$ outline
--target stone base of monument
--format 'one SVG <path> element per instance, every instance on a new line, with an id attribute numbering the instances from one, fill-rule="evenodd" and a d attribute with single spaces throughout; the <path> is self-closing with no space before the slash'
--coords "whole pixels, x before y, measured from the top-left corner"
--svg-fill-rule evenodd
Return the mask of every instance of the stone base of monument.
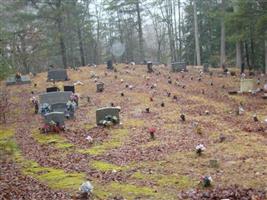
<path id="1" fill-rule="evenodd" d="M 15 85 L 30 84 L 31 82 L 30 77 L 28 76 L 21 76 L 21 78 L 19 79 L 14 78 L 16 77 L 10 77 L 6 80 L 6 84 L 7 86 L 11 85 Z"/>
<path id="2" fill-rule="evenodd" d="M 234 95 L 238 94 L 238 91 L 234 90 L 230 90 L 232 91 L 228 91 L 229 96 L 230 95 Z"/>

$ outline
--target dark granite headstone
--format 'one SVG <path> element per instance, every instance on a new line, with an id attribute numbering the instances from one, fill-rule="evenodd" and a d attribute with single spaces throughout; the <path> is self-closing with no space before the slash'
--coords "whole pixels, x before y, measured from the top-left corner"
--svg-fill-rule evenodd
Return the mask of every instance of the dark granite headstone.
<path id="1" fill-rule="evenodd" d="M 100 123 L 100 121 L 105 120 L 105 117 L 110 115 L 111 116 L 116 116 L 118 120 L 118 124 L 119 122 L 119 116 L 120 108 L 116 107 L 104 107 L 106 108 L 101 108 L 96 110 L 96 122 L 98 126 Z"/>
<path id="2" fill-rule="evenodd" d="M 113 70 L 113 64 L 112 60 L 108 60 L 107 63 L 107 69 Z"/>
<path id="3" fill-rule="evenodd" d="M 47 93 L 51 92 L 55 92 L 59 91 L 59 88 L 55 87 L 50 87 L 46 89 L 46 90 Z"/>
<path id="4" fill-rule="evenodd" d="M 70 92 L 75 93 L 75 86 L 71 85 L 73 86 L 69 85 L 71 86 L 64 86 L 64 91 L 72 91 Z"/>
<path id="5" fill-rule="evenodd" d="M 48 71 L 48 81 L 67 81 L 68 79 L 68 77 L 66 69 L 52 69 Z"/>
<path id="6" fill-rule="evenodd" d="M 53 121 L 59 125 L 59 126 L 63 126 L 64 125 L 65 117 L 64 113 L 62 112 L 52 112 L 50 113 L 49 113 L 44 116 L 44 120 L 46 124 L 48 124 L 52 121 Z"/>
<path id="7" fill-rule="evenodd" d="M 172 68 L 173 73 L 174 72 L 187 71 L 186 64 L 185 62 L 176 62 L 171 64 Z"/>
<path id="8" fill-rule="evenodd" d="M 104 83 L 100 82 L 101 83 L 97 83 L 96 88 L 97 86 L 97 92 L 103 92 L 104 90 Z"/>
<path id="9" fill-rule="evenodd" d="M 42 104 L 47 103 L 50 105 L 56 104 L 58 103 L 62 103 L 66 104 L 70 98 L 70 97 L 72 93 L 73 92 L 48 92 L 50 93 L 46 93 L 39 95 L 40 105 L 44 105 Z"/>
<path id="10" fill-rule="evenodd" d="M 21 76 L 21 77 L 20 79 L 16 79 L 15 76 L 14 77 L 10 77 L 6 80 L 6 84 L 7 86 L 10 85 L 15 85 L 30 84 L 31 82 L 30 77 L 28 76 Z"/>

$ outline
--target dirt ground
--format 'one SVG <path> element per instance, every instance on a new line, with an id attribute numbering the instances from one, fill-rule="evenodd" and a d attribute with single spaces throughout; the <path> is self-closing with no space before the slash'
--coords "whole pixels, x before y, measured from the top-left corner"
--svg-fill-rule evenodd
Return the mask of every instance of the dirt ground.
<path id="1" fill-rule="evenodd" d="M 34 109 L 30 102 L 32 96 L 31 91 L 37 96 L 45 91 L 52 83 L 46 82 L 47 73 L 41 73 L 32 78 L 32 85 L 8 86 L 12 105 L 8 114 L 7 124 L 0 126 L 1 161 L 0 182 L 0 199 L 79 199 L 78 188 L 84 181 L 89 180 L 94 187 L 91 199 L 244 199 L 261 200 L 266 199 L 267 185 L 267 124 L 263 122 L 267 117 L 267 100 L 261 99 L 262 93 L 229 95 L 228 91 L 234 89 L 238 90 L 240 78 L 231 76 L 219 77 L 219 70 L 212 69 L 213 75 L 204 74 L 199 82 L 199 70 L 191 70 L 186 73 L 170 73 L 169 68 L 162 66 L 155 67 L 155 73 L 150 74 L 146 73 L 146 66 L 128 66 L 121 64 L 116 66 L 117 72 L 107 71 L 105 66 L 89 67 L 82 67 L 77 70 L 67 70 L 70 80 L 61 84 L 72 84 L 78 80 L 85 84 L 76 86 L 76 91 L 80 96 L 79 107 L 75 114 L 76 118 L 66 122 L 67 131 L 57 134 L 42 135 L 38 130 L 43 124 L 42 117 L 34 114 Z M 95 110 L 112 104 L 122 107 L 120 114 L 121 124 L 110 128 L 97 127 L 95 120 Z M 204 188 L 199 184 L 201 176 L 211 176 L 213 180 L 211 188 Z M 91 77 L 94 72 L 105 85 L 104 93 L 96 93 L 96 77 Z M 196 155 L 195 146 L 201 143 L 207 148 L 200 157 Z M 148 131 L 151 127 L 156 128 L 155 140 L 151 140 Z M 241 115 L 236 115 L 236 111 L 241 101 L 245 112 Z M 267 78 L 259 75 L 262 84 L 257 87 L 263 87 L 263 83 Z M 89 143 L 85 138 L 89 135 L 93 138 L 93 143 Z M 259 121 L 254 123 L 253 116 L 256 112 Z M 179 119 L 182 112 L 185 116 L 186 122 Z M 145 112 L 145 108 L 150 108 L 150 113 Z M 168 76 L 173 83 L 168 83 Z M 91 102 L 86 102 L 89 95 Z M 212 164 L 216 159 L 216 165 Z"/>

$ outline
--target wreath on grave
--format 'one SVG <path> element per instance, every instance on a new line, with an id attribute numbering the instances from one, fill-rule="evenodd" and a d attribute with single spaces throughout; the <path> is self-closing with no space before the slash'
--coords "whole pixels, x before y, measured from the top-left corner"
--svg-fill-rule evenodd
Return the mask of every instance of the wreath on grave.
<path id="1" fill-rule="evenodd" d="M 117 124 L 118 124 L 119 120 L 116 116 L 108 115 L 106 116 L 105 117 L 103 121 L 102 119 L 99 123 L 100 125 L 107 126 L 111 126 Z"/>
<path id="2" fill-rule="evenodd" d="M 44 115 L 51 112 L 52 111 L 51 107 L 48 103 L 44 103 L 41 107 L 41 114 Z"/>

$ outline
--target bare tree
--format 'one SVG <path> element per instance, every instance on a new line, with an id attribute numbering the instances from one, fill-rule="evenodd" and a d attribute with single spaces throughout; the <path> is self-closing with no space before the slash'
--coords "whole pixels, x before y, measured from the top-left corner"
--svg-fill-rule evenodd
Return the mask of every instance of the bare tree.
<path id="1" fill-rule="evenodd" d="M 220 65 L 221 67 L 225 64 L 226 60 L 225 44 L 225 23 L 224 19 L 225 11 L 225 0 L 222 0 L 221 8 L 222 10 L 221 25 L 221 44 L 220 59 Z"/>
<path id="2" fill-rule="evenodd" d="M 201 65 L 200 49 L 199 40 L 198 22 L 197 14 L 196 1 L 197 0 L 193 0 L 194 17 L 194 27 L 195 41 L 195 45 L 197 60 L 197 65 Z"/>

